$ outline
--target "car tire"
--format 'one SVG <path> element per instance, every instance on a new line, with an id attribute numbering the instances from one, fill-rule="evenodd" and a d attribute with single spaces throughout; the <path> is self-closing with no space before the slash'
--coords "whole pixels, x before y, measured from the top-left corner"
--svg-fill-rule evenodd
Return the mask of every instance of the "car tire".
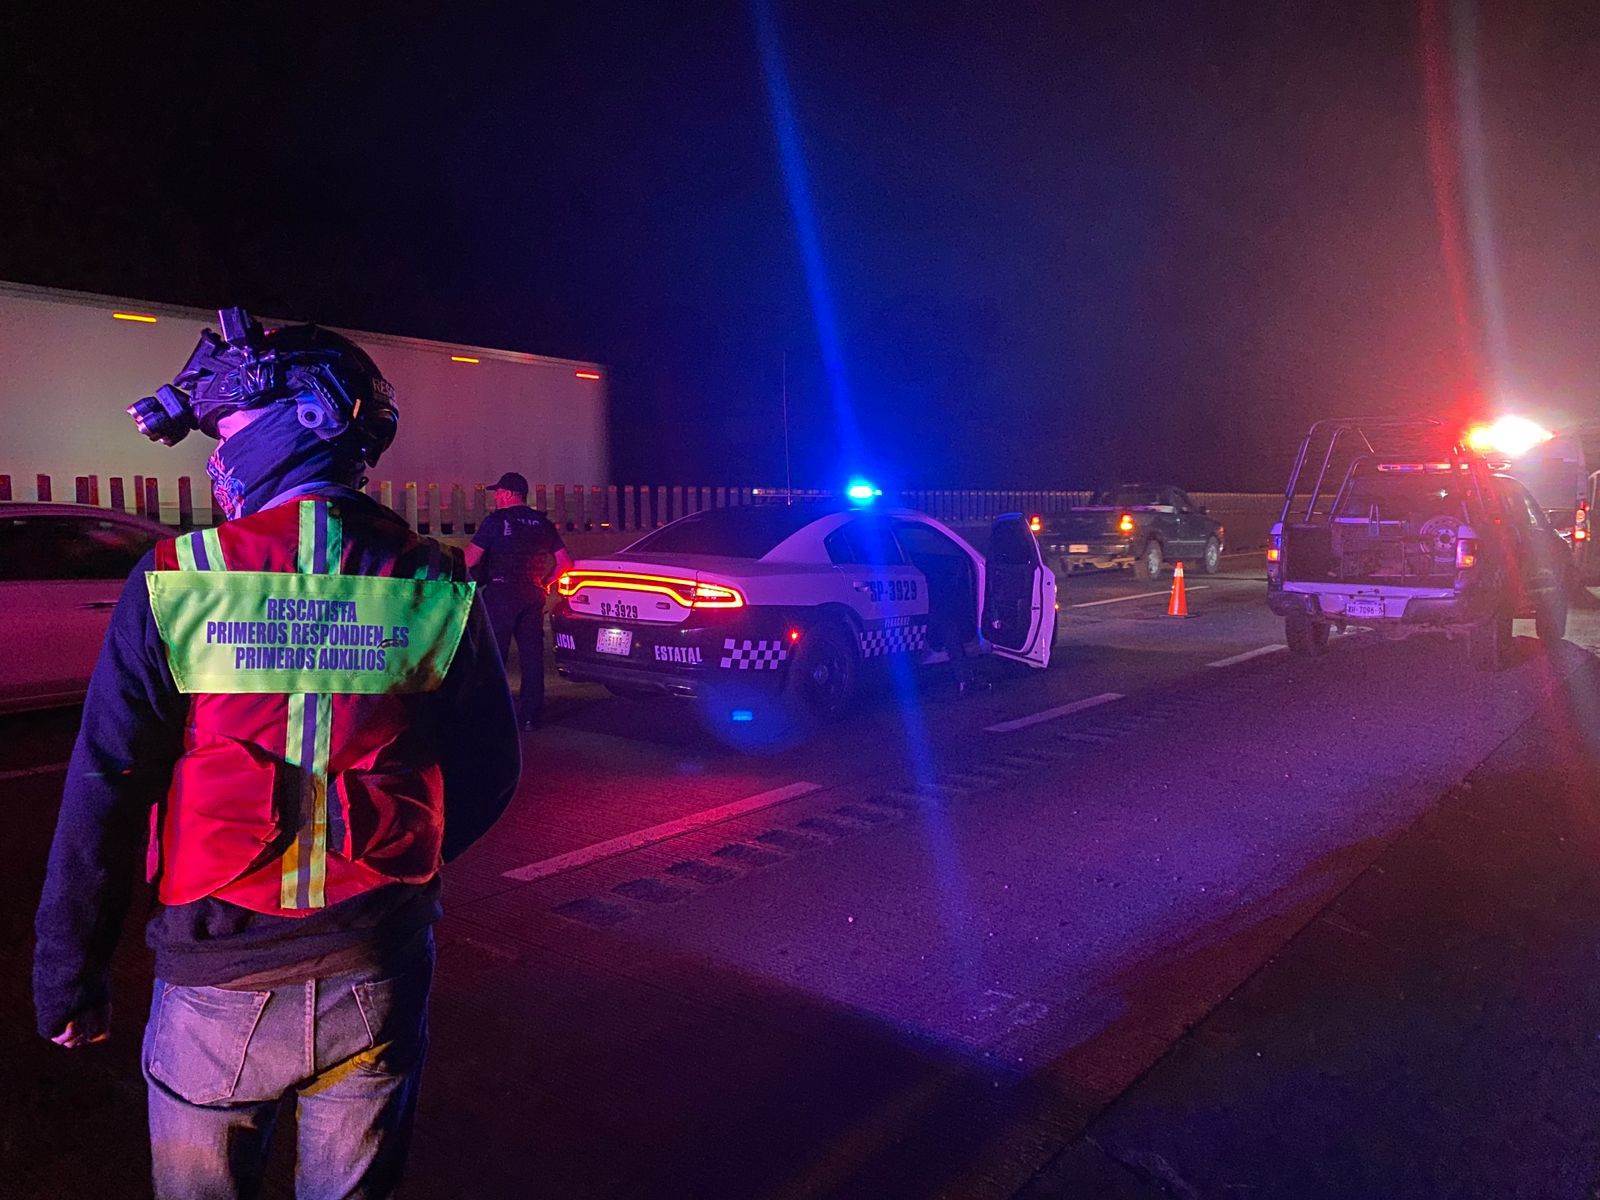
<path id="1" fill-rule="evenodd" d="M 1159 578 L 1164 564 L 1164 549 L 1161 542 L 1155 538 L 1150 538 L 1132 563 L 1135 577 L 1142 581 L 1151 581 Z"/>
<path id="2" fill-rule="evenodd" d="M 1217 574 L 1220 569 L 1221 547 L 1219 541 L 1215 538 L 1209 538 L 1206 543 L 1203 551 L 1202 564 L 1204 573 L 1211 575 Z"/>
<path id="3" fill-rule="evenodd" d="M 856 699 L 860 676 L 860 657 L 855 637 L 837 621 L 827 620 L 804 631 L 789 664 L 787 688 L 809 717 L 820 722 L 837 719 L 846 713 Z"/>
<path id="4" fill-rule="evenodd" d="M 1474 626 L 1470 635 L 1470 649 L 1473 665 L 1480 670 L 1497 671 L 1504 668 L 1510 660 L 1513 640 L 1512 617 L 1508 614 L 1497 614 Z"/>
<path id="5" fill-rule="evenodd" d="M 1558 644 L 1565 639 L 1569 608 L 1566 597 L 1560 597 L 1540 606 L 1535 618 L 1537 635 L 1541 642 L 1548 646 Z"/>
<path id="6" fill-rule="evenodd" d="M 1285 618 L 1285 637 L 1289 651 L 1294 655 L 1308 657 L 1321 656 L 1328 646 L 1330 630 L 1327 622 L 1315 620 L 1306 615 L 1293 615 Z"/>

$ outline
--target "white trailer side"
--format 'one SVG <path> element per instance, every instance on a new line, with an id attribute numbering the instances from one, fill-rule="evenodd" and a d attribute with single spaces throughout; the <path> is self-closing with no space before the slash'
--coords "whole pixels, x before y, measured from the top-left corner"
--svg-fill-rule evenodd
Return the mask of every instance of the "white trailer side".
<path id="1" fill-rule="evenodd" d="M 148 442 L 136 432 L 123 409 L 171 378 L 186 360 L 202 329 L 217 327 L 216 312 L 0 282 L 0 472 L 26 481 L 36 474 L 173 477 L 190 474 L 203 491 L 203 465 L 215 443 L 197 433 L 171 449 Z M 373 473 L 375 479 L 473 485 L 515 469 L 536 480 L 597 484 L 609 479 L 605 371 L 595 363 L 340 329 L 367 351 L 394 386 L 401 416 L 398 438 Z M 263 316 L 268 325 L 292 322 Z"/>

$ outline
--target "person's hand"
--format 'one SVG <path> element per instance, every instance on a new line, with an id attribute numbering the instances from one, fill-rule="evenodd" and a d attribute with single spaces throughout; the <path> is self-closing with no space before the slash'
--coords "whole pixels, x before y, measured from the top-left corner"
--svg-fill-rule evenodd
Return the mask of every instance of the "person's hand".
<path id="1" fill-rule="evenodd" d="M 67 1023 L 64 1029 L 50 1040 L 70 1050 L 107 1041 L 110 1036 L 111 1006 L 108 1002 L 78 1015 Z"/>

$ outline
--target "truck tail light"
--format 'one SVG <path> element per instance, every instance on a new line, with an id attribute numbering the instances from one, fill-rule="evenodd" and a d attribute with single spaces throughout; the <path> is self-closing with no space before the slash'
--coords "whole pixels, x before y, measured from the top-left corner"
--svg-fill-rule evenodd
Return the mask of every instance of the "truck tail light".
<path id="1" fill-rule="evenodd" d="M 1457 539 L 1456 548 L 1456 565 L 1458 570 L 1463 570 L 1475 567 L 1477 560 L 1477 540 L 1473 538 L 1462 537 Z"/>
<path id="2" fill-rule="evenodd" d="M 1575 512 L 1573 541 L 1584 541 L 1589 539 L 1589 505 L 1587 501 L 1580 501 Z"/>
<path id="3" fill-rule="evenodd" d="M 1124 534 L 1129 534 L 1133 533 L 1135 527 L 1135 523 L 1131 514 L 1125 513 L 1120 518 L 1118 525 L 1118 531 Z"/>
<path id="4" fill-rule="evenodd" d="M 1028 520 L 1028 527 L 1031 533 L 1037 534 L 1042 531 L 1042 517 L 1038 515 L 1031 515 Z"/>

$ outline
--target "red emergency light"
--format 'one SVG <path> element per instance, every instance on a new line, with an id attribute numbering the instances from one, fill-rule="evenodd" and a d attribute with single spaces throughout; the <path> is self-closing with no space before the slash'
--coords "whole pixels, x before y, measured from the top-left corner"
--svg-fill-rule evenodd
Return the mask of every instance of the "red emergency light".
<path id="1" fill-rule="evenodd" d="M 1466 431 L 1464 441 L 1468 448 L 1482 454 L 1495 453 L 1517 459 L 1555 436 L 1552 432 L 1533 421 L 1521 416 L 1509 415 L 1498 418 L 1493 423 L 1476 425 Z"/>

